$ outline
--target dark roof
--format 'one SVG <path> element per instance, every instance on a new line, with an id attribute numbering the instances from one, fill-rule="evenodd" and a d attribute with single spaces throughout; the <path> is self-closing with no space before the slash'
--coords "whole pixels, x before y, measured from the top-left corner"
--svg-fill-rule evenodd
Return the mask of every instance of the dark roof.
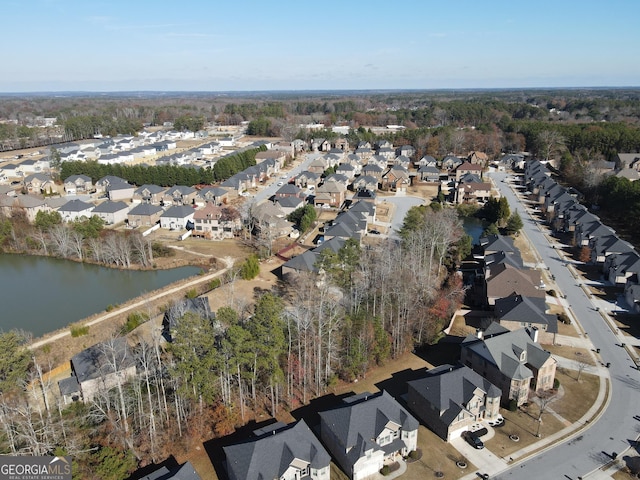
<path id="1" fill-rule="evenodd" d="M 152 216 L 162 212 L 161 206 L 144 203 L 140 203 L 142 204 L 137 205 L 131 209 L 127 214 L 131 215 Z"/>
<path id="2" fill-rule="evenodd" d="M 498 299 L 495 302 L 495 309 L 496 317 L 501 321 L 512 321 L 535 325 L 546 325 L 546 332 L 557 333 L 557 316 L 545 313 L 547 308 L 544 298 L 530 297 L 519 295 L 511 295 L 511 296 Z"/>
<path id="3" fill-rule="evenodd" d="M 331 457 L 303 420 L 301 420 L 289 428 L 273 431 L 271 435 L 264 436 L 249 442 L 223 447 L 226 458 L 227 469 L 230 480 L 268 480 L 281 478 L 294 462 L 300 470 L 307 465 L 313 469 L 321 469 L 330 466 Z"/>
<path id="4" fill-rule="evenodd" d="M 196 213 L 193 207 L 182 205 L 175 205 L 168 208 L 161 216 L 163 218 L 185 218 Z"/>
<path id="5" fill-rule="evenodd" d="M 108 201 L 103 202 L 95 207 L 92 212 L 95 213 L 113 213 L 118 212 L 124 210 L 128 208 L 128 206 L 125 202 L 121 201 L 112 201 L 108 200 Z"/>
<path id="6" fill-rule="evenodd" d="M 140 480 L 201 480 L 201 478 L 195 470 L 193 466 L 190 462 L 186 462 L 186 463 L 170 471 L 167 467 L 162 467 L 146 476 L 141 478 Z"/>
<path id="7" fill-rule="evenodd" d="M 66 203 L 59 208 L 59 211 L 80 212 L 94 207 L 94 205 L 83 201 L 78 199 L 74 199 Z"/>
<path id="8" fill-rule="evenodd" d="M 506 237 L 501 235 L 496 235 L 494 234 L 483 237 L 482 236 L 479 240 L 480 245 L 483 247 L 485 252 L 499 252 L 512 253 L 518 251 L 515 246 L 513 241 L 510 237 Z"/>
<path id="9" fill-rule="evenodd" d="M 62 395 L 71 395 L 75 393 L 80 393 L 80 387 L 76 377 L 72 375 L 72 376 L 63 379 L 58 382 L 59 390 Z"/>
<path id="10" fill-rule="evenodd" d="M 171 330 L 175 328 L 182 317 L 187 313 L 193 313 L 201 317 L 201 318 L 213 320 L 215 315 L 212 311 L 207 297 L 198 297 L 194 298 L 186 298 L 174 303 L 171 307 L 166 310 L 163 317 L 163 332 L 170 340 L 171 336 Z"/>
<path id="11" fill-rule="evenodd" d="M 346 450 L 347 454 L 348 467 L 352 467 L 358 459 L 362 457 L 365 451 L 373 448 L 379 450 L 380 446 L 375 443 L 375 439 L 383 432 L 390 421 L 397 424 L 405 431 L 414 431 L 418 429 L 420 423 L 391 396 L 384 389 L 381 393 L 374 395 L 367 392 L 343 399 L 344 404 L 337 408 L 319 413 L 321 420 L 321 428 L 330 430 L 337 443 L 334 447 Z"/>
<path id="12" fill-rule="evenodd" d="M 283 266 L 297 271 L 317 272 L 317 269 L 315 265 L 318 259 L 317 254 L 314 252 L 309 250 L 288 260 Z"/>
<path id="13" fill-rule="evenodd" d="M 482 390 L 488 398 L 501 398 L 501 390 L 490 382 L 471 369 L 463 365 L 454 366 L 450 365 L 443 365 L 427 372 L 427 377 L 408 382 L 409 387 L 413 389 L 427 402 L 438 410 L 443 421 L 447 424 L 451 423 L 461 411 L 467 409 L 467 405 L 474 397 L 474 392 L 478 389 Z"/>
<path id="14" fill-rule="evenodd" d="M 79 383 L 98 378 L 104 375 L 114 372 L 113 358 L 115 358 L 116 370 L 124 370 L 135 364 L 135 360 L 124 338 L 117 338 L 112 341 L 96 344 L 86 349 L 72 357 L 71 361 L 72 369 Z"/>

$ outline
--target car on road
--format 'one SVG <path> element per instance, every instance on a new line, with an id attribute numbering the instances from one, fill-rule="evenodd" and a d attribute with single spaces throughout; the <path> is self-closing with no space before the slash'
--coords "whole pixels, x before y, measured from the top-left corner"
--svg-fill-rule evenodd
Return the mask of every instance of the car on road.
<path id="1" fill-rule="evenodd" d="M 279 186 L 279 187 L 284 185 L 284 183 L 283 182 L 279 182 L 278 181 L 277 186 Z"/>
<path id="2" fill-rule="evenodd" d="M 468 444 L 475 448 L 479 450 L 484 448 L 484 444 L 480 438 L 474 433 L 470 431 L 466 431 L 464 432 L 463 432 L 462 436 Z"/>

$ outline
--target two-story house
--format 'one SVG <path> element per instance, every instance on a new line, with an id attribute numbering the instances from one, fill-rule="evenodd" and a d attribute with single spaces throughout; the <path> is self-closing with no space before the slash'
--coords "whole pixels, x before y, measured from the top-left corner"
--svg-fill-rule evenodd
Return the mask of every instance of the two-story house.
<path id="1" fill-rule="evenodd" d="M 320 412 L 320 432 L 322 441 L 343 471 L 353 480 L 359 480 L 378 473 L 386 461 L 394 461 L 399 456 L 405 456 L 417 448 L 417 441 L 419 422 L 390 395 L 385 390 L 373 396 L 369 392 L 345 398 L 342 405 L 332 410 Z"/>

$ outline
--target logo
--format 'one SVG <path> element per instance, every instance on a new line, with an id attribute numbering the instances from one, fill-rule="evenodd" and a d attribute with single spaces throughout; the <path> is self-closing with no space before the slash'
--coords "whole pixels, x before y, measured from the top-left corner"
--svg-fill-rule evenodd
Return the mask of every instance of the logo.
<path id="1" fill-rule="evenodd" d="M 0 455 L 0 480 L 72 480 L 72 475 L 71 456 L 60 457 L 56 456 L 16 456 Z"/>

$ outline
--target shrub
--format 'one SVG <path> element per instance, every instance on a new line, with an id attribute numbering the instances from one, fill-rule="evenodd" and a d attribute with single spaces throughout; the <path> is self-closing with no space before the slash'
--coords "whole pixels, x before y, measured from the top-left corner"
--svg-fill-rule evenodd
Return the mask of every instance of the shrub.
<path id="1" fill-rule="evenodd" d="M 554 389 L 558 389 L 560 387 L 560 383 L 559 379 L 555 378 L 554 380 L 553 387 Z"/>
<path id="2" fill-rule="evenodd" d="M 197 291 L 194 287 L 193 289 L 188 290 L 185 295 L 187 299 L 193 299 L 197 297 L 198 295 Z"/>
<path id="3" fill-rule="evenodd" d="M 114 304 L 116 305 L 108 304 L 105 310 L 108 312 L 110 312 L 118 308 L 119 306 L 118 304 Z"/>
<path id="4" fill-rule="evenodd" d="M 557 294 L 555 290 L 552 289 L 546 292 L 547 294 L 548 295 L 553 297 L 557 297 Z"/>
<path id="5" fill-rule="evenodd" d="M 83 326 L 75 326 L 71 327 L 70 332 L 72 337 L 75 338 L 80 336 L 87 335 L 89 331 L 89 327 L 85 325 L 81 325 Z"/>
<path id="6" fill-rule="evenodd" d="M 384 465 L 380 471 L 381 474 L 385 476 L 388 475 L 391 471 L 390 467 L 388 465 Z"/>
<path id="7" fill-rule="evenodd" d="M 517 411 L 517 401 L 514 399 L 510 399 L 509 402 L 508 409 L 513 412 Z"/>
<path id="8" fill-rule="evenodd" d="M 245 280 L 250 280 L 254 278 L 259 274 L 260 270 L 260 266 L 258 256 L 254 254 L 248 257 L 241 267 L 240 274 L 241 278 Z"/>
<path id="9" fill-rule="evenodd" d="M 409 452 L 409 458 L 415 460 L 419 458 L 419 454 L 417 450 L 413 450 Z"/>
<path id="10" fill-rule="evenodd" d="M 152 242 L 152 250 L 154 257 L 170 257 L 175 256 L 175 250 L 158 242 Z"/>
<path id="11" fill-rule="evenodd" d="M 140 312 L 133 312 L 128 315 L 126 323 L 122 326 L 122 333 L 125 334 L 130 332 L 149 319 L 149 317 L 147 314 Z"/>
<path id="12" fill-rule="evenodd" d="M 557 314 L 557 319 L 562 323 L 567 325 L 571 324 L 571 322 L 569 318 L 566 314 L 567 313 L 562 312 L 562 313 Z"/>
<path id="13" fill-rule="evenodd" d="M 209 289 L 213 290 L 221 286 L 221 282 L 220 278 L 214 278 L 209 284 Z"/>

